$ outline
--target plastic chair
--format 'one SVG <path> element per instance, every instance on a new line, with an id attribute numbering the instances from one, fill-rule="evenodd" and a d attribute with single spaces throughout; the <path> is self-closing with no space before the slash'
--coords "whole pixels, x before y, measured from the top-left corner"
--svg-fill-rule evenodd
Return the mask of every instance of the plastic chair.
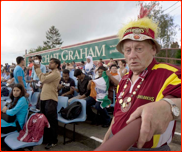
<path id="1" fill-rule="evenodd" d="M 59 113 L 58 117 L 58 121 L 63 123 L 65 124 L 64 127 L 64 132 L 63 130 L 64 134 L 64 144 L 63 142 L 64 146 L 66 142 L 65 140 L 66 136 L 66 126 L 67 124 L 71 124 L 72 122 L 73 126 L 73 139 L 71 140 L 75 141 L 75 123 L 78 122 L 84 122 L 86 119 L 86 101 L 82 99 L 74 99 L 69 103 L 72 104 L 74 102 L 79 101 L 82 105 L 82 111 L 79 116 L 79 117 L 76 118 L 72 120 L 67 120 L 62 117 L 61 116 Z"/>
<path id="2" fill-rule="evenodd" d="M 1 138 L 4 137 L 8 136 L 9 135 L 15 133 L 19 133 L 16 131 L 12 131 L 14 132 L 10 132 L 6 134 L 2 133 L 1 134 Z M 28 111 L 26 116 L 25 119 L 25 124 L 27 122 L 28 118 L 29 111 Z"/>
<path id="3" fill-rule="evenodd" d="M 20 148 L 24 148 L 28 147 L 31 151 L 33 150 L 33 146 L 41 145 L 43 141 L 43 135 L 42 138 L 37 142 L 22 142 L 18 140 L 17 141 L 17 136 L 18 138 L 19 134 L 17 131 L 16 133 L 12 133 L 12 134 L 7 136 L 5 139 L 5 143 L 13 150 L 20 149 Z M 30 116 L 30 117 L 35 114 L 35 113 Z"/>
<path id="4" fill-rule="evenodd" d="M 33 106 L 30 107 L 30 111 L 35 112 L 36 113 L 41 111 L 38 109 L 36 109 L 36 105 L 40 94 L 40 92 L 34 92 L 30 101 L 30 104 Z"/>
<path id="5" fill-rule="evenodd" d="M 68 97 L 60 96 L 58 96 L 58 102 L 57 111 L 58 113 L 63 106 L 65 109 L 68 105 Z"/>
<path id="6" fill-rule="evenodd" d="M 114 107 L 115 106 L 116 94 L 115 90 L 113 88 L 113 102 L 110 106 L 110 107 Z"/>
<path id="7" fill-rule="evenodd" d="M 30 103 L 32 96 L 33 91 L 27 91 L 27 92 L 29 95 L 28 99 L 29 103 Z"/>

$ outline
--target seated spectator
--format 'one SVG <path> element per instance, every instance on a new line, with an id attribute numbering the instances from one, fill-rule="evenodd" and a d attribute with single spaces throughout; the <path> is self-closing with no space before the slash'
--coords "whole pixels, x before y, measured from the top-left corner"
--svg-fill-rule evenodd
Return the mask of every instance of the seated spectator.
<path id="1" fill-rule="evenodd" d="M 10 78 L 10 72 L 7 70 L 5 70 L 5 74 L 3 78 L 2 77 L 1 82 L 7 82 Z"/>
<path id="2" fill-rule="evenodd" d="M 1 63 L 1 72 L 4 68 L 2 64 Z"/>
<path id="3" fill-rule="evenodd" d="M 5 70 L 6 71 L 4 68 L 1 70 L 1 79 L 4 78 L 4 77 L 6 74 Z"/>
<path id="4" fill-rule="evenodd" d="M 114 62 L 113 58 L 110 58 L 110 60 L 108 64 L 106 65 L 109 67 L 113 64 L 115 64 L 115 60 Z"/>
<path id="5" fill-rule="evenodd" d="M 32 70 L 31 81 L 33 85 L 32 87 L 33 87 L 34 92 L 38 92 L 39 91 L 40 93 L 41 89 L 36 85 L 39 81 L 39 79 L 35 71 L 34 65 L 33 67 L 32 65 Z M 42 73 L 46 73 L 46 69 L 45 65 L 41 64 L 42 56 L 38 55 L 37 54 L 34 58 L 34 60 L 38 60 L 40 65 L 40 69 Z"/>
<path id="6" fill-rule="evenodd" d="M 10 78 L 7 82 L 6 86 L 11 87 L 14 85 L 14 76 L 12 72 L 10 74 Z"/>
<path id="7" fill-rule="evenodd" d="M 65 69 L 64 71 L 63 69 L 63 76 L 60 81 L 60 83 L 58 87 L 58 90 L 62 90 L 61 94 L 60 92 L 59 95 L 60 96 L 65 96 L 69 98 L 69 99 L 73 97 L 74 93 L 74 90 L 70 88 L 72 87 L 75 87 L 75 83 L 73 79 L 69 77 L 69 70 Z"/>
<path id="8" fill-rule="evenodd" d="M 114 64 L 110 66 L 110 72 L 113 77 L 119 81 L 121 80 L 121 77 L 117 70 L 117 66 L 118 65 Z"/>
<path id="9" fill-rule="evenodd" d="M 94 74 L 95 66 L 93 63 L 93 60 L 91 56 L 87 56 L 86 60 L 87 58 L 87 63 L 85 65 L 83 69 L 85 74 L 92 78 L 93 78 Z"/>
<path id="10" fill-rule="evenodd" d="M 70 88 L 73 90 L 74 92 L 74 90 L 78 92 L 79 93 L 81 94 L 68 100 L 69 104 L 71 101 L 71 100 L 76 99 L 85 99 L 88 95 L 89 97 L 90 92 L 91 91 L 87 90 L 87 86 L 89 82 L 91 79 L 91 78 L 83 73 L 82 72 L 80 69 L 76 69 L 74 72 L 74 76 L 78 79 L 78 84 L 77 88 L 73 87 Z"/>
<path id="11" fill-rule="evenodd" d="M 10 69 L 10 65 L 7 63 L 5 63 L 5 69 L 9 71 Z"/>
<path id="12" fill-rule="evenodd" d="M 95 69 L 95 78 L 99 77 L 98 76 L 98 71 L 99 67 L 102 67 L 103 65 L 102 59 L 100 59 L 97 63 L 97 65 Z"/>
<path id="13" fill-rule="evenodd" d="M 119 64 L 119 72 L 121 77 L 123 77 L 127 72 L 126 65 L 126 61 L 125 60 L 121 60 L 121 62 Z"/>
<path id="14" fill-rule="evenodd" d="M 76 69 L 76 66 L 75 61 L 72 61 L 73 70 L 74 69 Z"/>
<path id="15" fill-rule="evenodd" d="M 67 63 L 66 68 L 67 69 L 70 71 L 74 69 L 73 65 L 71 64 L 73 63 Z"/>
<path id="16" fill-rule="evenodd" d="M 62 65 L 62 70 L 66 69 L 66 63 L 64 61 Z"/>
<path id="17" fill-rule="evenodd" d="M 81 61 L 81 65 L 80 63 L 79 69 L 83 70 L 84 66 L 85 66 L 85 62 L 83 61 Z"/>
<path id="18" fill-rule="evenodd" d="M 2 112 L 10 116 L 15 116 L 16 114 L 16 119 L 15 121 L 10 123 L 11 122 L 6 122 L 5 120 L 1 118 L 1 133 L 8 133 L 17 130 L 17 126 L 21 130 L 23 127 L 25 122 L 25 118 L 27 114 L 28 110 L 28 102 L 25 97 L 25 92 L 24 87 L 20 84 L 15 84 L 11 93 L 10 97 L 12 101 L 9 107 L 9 109 L 7 105 L 3 107 Z M 18 124 L 18 126 L 16 125 Z"/>
<path id="19" fill-rule="evenodd" d="M 102 103 L 98 101 L 96 101 L 96 100 L 90 93 L 90 96 L 85 99 L 86 101 L 86 105 L 87 119 L 91 120 L 92 122 L 92 124 L 98 123 L 102 123 L 102 127 L 104 128 L 109 127 L 111 120 L 110 116 L 109 116 L 106 108 L 101 108 L 100 104 Z M 97 79 L 101 78 L 102 76 L 103 71 L 104 71 L 108 70 L 103 66 L 102 66 L 98 68 L 98 73 L 99 77 Z M 100 114 L 101 118 L 100 121 L 97 117 L 97 115 L 93 112 L 91 106 L 94 105 L 95 105 L 95 107 L 98 111 Z M 91 85 L 92 81 L 90 81 L 88 85 L 88 89 L 91 90 L 91 89 L 95 89 L 96 88 L 91 88 Z"/>

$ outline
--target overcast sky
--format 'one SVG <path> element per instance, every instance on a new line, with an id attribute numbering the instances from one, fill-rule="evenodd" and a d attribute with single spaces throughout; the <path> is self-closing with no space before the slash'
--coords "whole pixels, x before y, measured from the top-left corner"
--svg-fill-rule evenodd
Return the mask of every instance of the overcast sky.
<path id="1" fill-rule="evenodd" d="M 1 64 L 15 62 L 16 57 L 20 55 L 24 55 L 26 49 L 28 50 L 32 48 L 35 48 L 40 45 L 42 46 L 44 41 L 46 40 L 46 31 L 53 25 L 58 28 L 61 34 L 62 39 L 64 42 L 62 46 L 65 46 L 77 43 L 104 37 L 114 35 L 116 35 L 118 31 L 122 26 L 122 24 L 136 18 L 139 12 L 139 8 L 135 5 L 139 2 L 130 1 L 132 2 L 64 2 L 60 2 L 54 1 L 48 2 L 46 1 L 42 2 L 34 1 L 36 2 L 30 1 L 24 2 L 2 1 L 1 4 Z M 181 28 L 181 2 L 177 3 L 173 1 L 169 2 L 160 2 L 164 10 L 174 4 L 176 4 L 165 11 L 173 16 L 175 24 L 178 24 Z M 179 31 L 177 37 L 179 41 L 181 36 L 181 31 Z"/>

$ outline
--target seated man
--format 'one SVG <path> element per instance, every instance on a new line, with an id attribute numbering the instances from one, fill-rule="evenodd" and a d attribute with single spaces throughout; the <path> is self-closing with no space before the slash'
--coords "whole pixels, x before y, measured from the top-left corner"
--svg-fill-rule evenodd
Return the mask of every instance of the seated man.
<path id="1" fill-rule="evenodd" d="M 96 116 L 94 112 L 92 111 L 91 106 L 94 105 L 95 105 L 95 107 L 98 111 L 100 114 L 102 123 L 102 127 L 104 128 L 109 127 L 110 123 L 111 123 L 111 119 L 110 116 L 109 116 L 106 108 L 101 108 L 101 102 L 97 101 L 95 101 L 97 100 L 93 97 L 92 92 L 89 97 L 86 98 L 87 106 L 87 118 L 91 120 L 93 124 L 94 123 L 96 122 Z M 102 76 L 103 71 L 106 71 L 107 69 L 103 66 L 102 66 L 98 68 L 98 72 L 99 76 L 97 79 L 101 78 Z M 112 81 L 115 83 L 119 84 L 119 82 L 114 78 L 113 77 L 109 72 L 110 71 L 108 71 L 106 72 L 108 76 L 110 81 L 109 80 L 109 84 L 111 80 Z M 91 80 L 88 85 L 88 90 L 94 89 L 91 86 Z M 103 94 L 102 92 L 101 94 Z"/>
<path id="2" fill-rule="evenodd" d="M 121 77 L 119 73 L 118 74 L 117 65 L 116 64 L 112 64 L 110 67 L 110 71 L 112 72 L 110 72 L 113 77 L 119 81 L 121 80 Z"/>
<path id="3" fill-rule="evenodd" d="M 60 95 L 58 96 L 65 96 L 69 98 L 69 99 L 73 97 L 74 93 L 74 90 L 70 88 L 72 87 L 75 87 L 75 83 L 73 79 L 69 77 L 69 70 L 65 69 L 63 71 L 63 76 L 60 81 L 60 83 L 58 87 L 58 90 L 61 90 L 62 88 L 62 92 L 58 94 Z"/>
<path id="4" fill-rule="evenodd" d="M 68 100 L 68 104 L 69 102 L 70 104 L 71 100 L 76 99 L 85 99 L 88 95 L 89 97 L 90 92 L 91 91 L 87 90 L 87 86 L 90 80 L 92 80 L 89 76 L 85 75 L 80 69 L 76 69 L 74 72 L 74 76 L 78 79 L 78 85 L 77 87 L 79 88 L 71 87 L 71 88 L 79 93 L 81 94 Z"/>
<path id="5" fill-rule="evenodd" d="M 10 72 L 7 70 L 5 70 L 5 74 L 3 78 L 1 80 L 1 86 L 5 86 L 7 82 L 10 78 Z"/>
<path id="6" fill-rule="evenodd" d="M 5 70 L 5 74 L 2 80 L 0 81 L 3 82 L 7 82 L 10 78 L 10 72 L 7 70 Z"/>

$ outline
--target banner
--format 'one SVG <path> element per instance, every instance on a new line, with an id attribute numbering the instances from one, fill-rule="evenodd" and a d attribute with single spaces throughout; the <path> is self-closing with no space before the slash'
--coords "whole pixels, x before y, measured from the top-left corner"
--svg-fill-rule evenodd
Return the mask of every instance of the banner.
<path id="1" fill-rule="evenodd" d="M 51 50 L 47 50 L 30 54 L 26 55 L 25 54 L 27 66 L 28 62 L 28 57 L 30 56 L 34 56 L 37 54 L 41 55 L 42 57 L 42 62 L 44 65 L 48 65 L 51 58 L 56 58 L 60 60 L 62 64 L 65 60 L 66 63 L 70 63 L 73 61 L 77 62 L 86 61 L 86 57 L 88 56 L 92 56 L 94 61 L 100 59 L 107 60 L 111 58 L 115 59 L 124 58 L 123 54 L 119 53 L 116 49 L 116 46 L 119 41 L 120 40 L 115 37 L 115 38 L 108 39 L 110 38 L 103 38 L 98 40 L 88 41 L 90 42 L 85 42 L 78 44 L 70 46 L 66 46 L 61 48 L 56 48 Z"/>

